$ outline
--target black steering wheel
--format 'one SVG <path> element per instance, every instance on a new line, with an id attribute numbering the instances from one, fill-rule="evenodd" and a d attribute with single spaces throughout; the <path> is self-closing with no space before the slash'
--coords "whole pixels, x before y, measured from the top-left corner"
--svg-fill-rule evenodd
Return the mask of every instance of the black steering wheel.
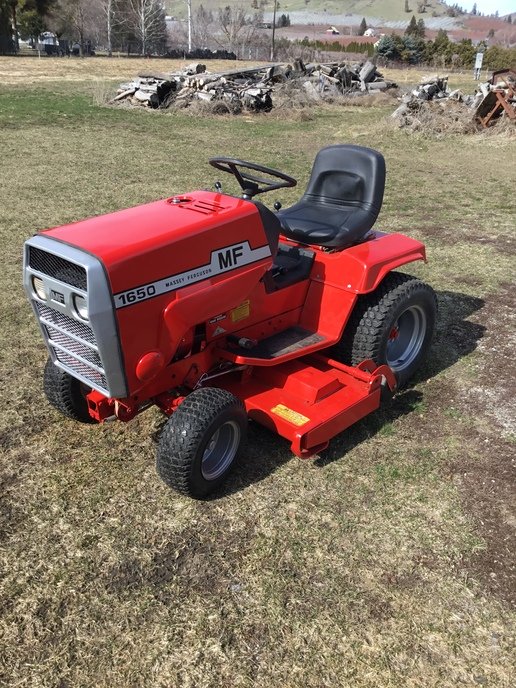
<path id="1" fill-rule="evenodd" d="M 237 159 L 220 157 L 221 158 L 213 158 L 209 160 L 210 165 L 222 171 L 233 174 L 243 191 L 243 198 L 250 199 L 256 195 L 281 188 L 292 187 L 297 186 L 297 180 L 277 170 L 258 164 Z M 267 174 L 271 177 L 281 181 L 273 181 L 261 178 L 247 172 L 244 170 L 251 170 Z"/>

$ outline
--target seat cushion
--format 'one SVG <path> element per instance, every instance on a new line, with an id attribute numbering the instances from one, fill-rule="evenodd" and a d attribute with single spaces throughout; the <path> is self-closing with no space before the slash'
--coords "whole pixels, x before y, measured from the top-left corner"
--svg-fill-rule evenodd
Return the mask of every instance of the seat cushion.
<path id="1" fill-rule="evenodd" d="M 358 242 L 366 234 L 375 221 L 367 211 L 353 207 L 335 206 L 325 203 L 316 204 L 303 201 L 299 203 L 278 214 L 282 227 L 282 233 L 289 238 L 304 244 L 344 248 Z"/>

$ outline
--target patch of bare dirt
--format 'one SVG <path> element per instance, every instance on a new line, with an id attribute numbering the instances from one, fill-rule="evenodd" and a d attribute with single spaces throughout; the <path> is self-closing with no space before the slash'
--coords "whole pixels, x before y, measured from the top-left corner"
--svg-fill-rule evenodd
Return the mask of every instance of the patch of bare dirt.
<path id="1" fill-rule="evenodd" d="M 507 284 L 502 286 L 498 292 L 486 298 L 484 307 L 475 313 L 472 320 L 485 327 L 484 335 L 478 342 L 479 355 L 476 367 L 476 375 L 473 384 L 461 390 L 461 396 L 470 413 L 488 416 L 500 429 L 503 435 L 515 434 L 516 428 L 516 402 L 514 392 L 516 377 L 514 370 L 514 358 L 516 350 L 516 294 L 512 285 Z"/>
<path id="2" fill-rule="evenodd" d="M 466 512 L 474 517 L 477 532 L 485 544 L 485 548 L 478 551 L 464 564 L 472 577 L 481 583 L 483 590 L 500 598 L 512 607 L 516 606 L 516 464 L 514 444 L 510 436 L 516 429 L 516 406 L 514 395 L 516 376 L 513 365 L 516 342 L 515 312 L 516 296 L 511 285 L 501 285 L 498 292 L 486 298 L 483 307 L 471 315 L 471 320 L 484 328 L 484 333 L 477 343 L 479 355 L 476 361 L 476 374 L 472 384 L 457 386 L 454 396 L 447 399 L 465 414 L 478 420 L 478 426 L 464 426 L 460 431 L 464 444 L 461 460 L 451 467 L 454 479 L 459 488 Z"/>
<path id="3" fill-rule="evenodd" d="M 181 531 L 176 539 L 172 539 L 154 552 L 148 562 L 134 557 L 129 557 L 110 569 L 104 580 L 104 585 L 109 592 L 118 594 L 144 587 L 150 587 L 157 598 L 164 600 L 168 594 L 167 590 L 170 585 L 189 591 L 194 591 L 201 595 L 229 589 L 233 583 L 232 576 L 238 564 L 247 554 L 255 527 L 248 524 L 242 524 L 242 529 L 237 530 L 228 523 L 225 529 L 222 520 L 218 520 L 215 526 L 200 530 L 197 526 Z M 222 528 L 224 532 L 223 543 L 219 536 Z"/>
<path id="4" fill-rule="evenodd" d="M 490 440 L 484 443 L 482 455 L 480 459 L 465 452 L 459 464 L 453 465 L 454 480 L 458 487 L 463 500 L 465 511 L 475 519 L 477 533 L 485 543 L 485 547 L 472 555 L 468 561 L 463 562 L 466 570 L 480 583 L 482 591 L 497 597 L 513 608 L 516 608 L 516 464 L 514 448 L 507 442 Z"/>
<path id="5" fill-rule="evenodd" d="M 424 416 L 413 415 L 414 430 L 424 443 L 446 436 L 446 428 L 453 424 L 453 435 L 460 440 L 460 458 L 446 467 L 460 493 L 464 511 L 475 522 L 474 531 L 484 544 L 470 558 L 457 564 L 462 576 L 466 574 L 478 583 L 480 594 L 495 596 L 511 607 L 516 607 L 516 454 L 512 435 L 516 427 L 516 405 L 514 399 L 515 376 L 513 361 L 516 344 L 515 312 L 516 298 L 511 285 L 506 284 L 483 301 L 475 299 L 477 306 L 468 308 L 466 303 L 458 302 L 459 308 L 452 306 L 457 302 L 450 293 L 440 294 L 441 318 L 440 333 L 434 345 L 434 352 L 444 368 L 475 350 L 480 354 L 474 358 L 475 374 L 472 380 L 460 375 L 456 380 L 449 376 L 438 381 L 429 380 L 424 392 Z M 464 323 L 472 328 L 470 340 Z"/>

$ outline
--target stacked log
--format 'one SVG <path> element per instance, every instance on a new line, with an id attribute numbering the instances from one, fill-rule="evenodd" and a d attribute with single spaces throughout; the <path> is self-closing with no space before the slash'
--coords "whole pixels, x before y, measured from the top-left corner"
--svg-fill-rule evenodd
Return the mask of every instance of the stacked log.
<path id="1" fill-rule="evenodd" d="M 356 94 L 377 93 L 397 86 L 392 82 L 386 81 L 372 62 L 349 64 L 341 62 L 305 65 L 299 58 L 292 64 L 273 64 L 247 69 L 236 69 L 220 73 L 208 73 L 204 64 L 194 63 L 177 72 L 170 74 L 141 74 L 131 82 L 121 84 L 111 103 L 125 103 L 152 108 L 185 107 L 196 101 L 221 101 L 231 104 L 233 110 L 271 111 L 273 104 L 273 97 L 277 85 L 289 82 L 305 94 L 309 94 L 315 99 L 323 99 L 330 94 Z"/>
<path id="2" fill-rule="evenodd" d="M 462 120 L 466 130 L 472 130 L 471 124 L 486 128 L 505 118 L 516 123 L 516 73 L 512 70 L 501 70 L 497 78 L 478 85 L 474 94 L 466 95 L 458 89 L 452 91 L 448 90 L 448 77 L 433 76 L 422 80 L 419 86 L 401 98 L 401 103 L 392 115 L 401 127 L 406 127 L 416 130 L 430 128 L 429 123 L 433 119 L 441 119 L 449 114 L 450 118 L 456 122 Z M 503 80 L 499 75 L 503 73 Z"/>

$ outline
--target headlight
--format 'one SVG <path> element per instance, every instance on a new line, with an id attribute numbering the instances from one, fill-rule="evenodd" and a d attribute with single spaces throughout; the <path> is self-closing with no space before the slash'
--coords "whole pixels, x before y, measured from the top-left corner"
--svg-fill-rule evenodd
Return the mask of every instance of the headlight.
<path id="1" fill-rule="evenodd" d="M 32 287 L 34 292 L 40 300 L 46 300 L 47 298 L 46 294 L 43 280 L 37 276 L 32 276 Z"/>
<path id="2" fill-rule="evenodd" d="M 73 297 L 74 308 L 77 314 L 80 318 L 84 320 L 88 320 L 89 316 L 88 312 L 87 301 L 83 296 L 76 294 Z"/>

